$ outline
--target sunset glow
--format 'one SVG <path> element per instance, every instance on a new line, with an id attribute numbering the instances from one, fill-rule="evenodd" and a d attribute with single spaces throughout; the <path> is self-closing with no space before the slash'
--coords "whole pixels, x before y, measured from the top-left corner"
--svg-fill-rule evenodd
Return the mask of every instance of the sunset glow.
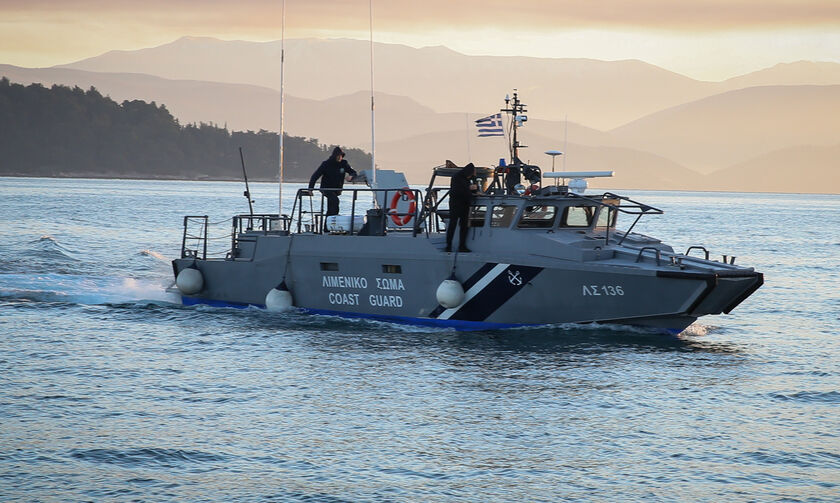
<path id="1" fill-rule="evenodd" d="M 638 59 L 699 79 L 720 80 L 783 62 L 804 60 L 840 62 L 840 3 L 820 0 L 759 2 L 751 0 L 692 3 L 651 0 L 640 2 L 580 2 L 532 1 L 513 3 L 495 1 L 451 3 L 437 0 L 425 2 L 390 1 L 374 3 L 375 40 L 418 47 L 442 45 L 470 55 L 520 55 L 551 58 Z M 233 4 L 226 2 L 155 1 L 145 2 L 76 0 L 7 1 L 0 4 L 0 62 L 33 68 L 68 63 L 116 49 L 129 50 L 161 45 L 183 36 L 206 36 L 229 40 L 267 41 L 280 39 L 280 1 L 257 1 Z M 287 36 L 299 38 L 367 38 L 368 1 L 339 2 L 322 0 L 302 2 L 288 1 L 287 6 Z"/>

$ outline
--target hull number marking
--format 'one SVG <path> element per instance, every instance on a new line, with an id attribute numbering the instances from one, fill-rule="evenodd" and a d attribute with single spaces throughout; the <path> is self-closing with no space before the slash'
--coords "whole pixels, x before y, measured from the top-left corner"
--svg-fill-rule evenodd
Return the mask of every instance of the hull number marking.
<path id="1" fill-rule="evenodd" d="M 582 296 L 624 296 L 624 291 L 622 285 L 582 285 Z"/>

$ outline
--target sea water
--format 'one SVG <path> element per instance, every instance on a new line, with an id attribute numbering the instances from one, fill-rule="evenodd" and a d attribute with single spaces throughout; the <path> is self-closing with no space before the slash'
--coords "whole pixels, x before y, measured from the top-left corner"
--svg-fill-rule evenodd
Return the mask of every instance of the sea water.
<path id="1" fill-rule="evenodd" d="M 171 259 L 179 255 L 184 215 L 207 215 L 221 239 L 211 240 L 208 252 L 223 255 L 229 245 L 229 216 L 248 210 L 240 183 L 210 182 L 0 178 L 0 501 L 351 501 L 840 501 L 840 266 L 840 196 L 633 191 L 630 196 L 666 211 L 664 216 L 644 218 L 634 230 L 661 238 L 679 250 L 698 244 L 764 272 L 766 284 L 728 316 L 706 317 L 675 338 L 612 326 L 570 326 L 467 333 L 291 313 L 181 306 L 164 289 L 172 283 Z M 277 213 L 277 186 L 252 183 L 257 213 Z M 283 203 L 289 211 L 297 185 L 287 184 Z"/>

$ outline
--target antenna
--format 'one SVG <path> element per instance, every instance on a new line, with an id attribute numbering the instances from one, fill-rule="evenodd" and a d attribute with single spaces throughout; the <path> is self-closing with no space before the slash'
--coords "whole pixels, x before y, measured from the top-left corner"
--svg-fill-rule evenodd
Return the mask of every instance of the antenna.
<path id="1" fill-rule="evenodd" d="M 563 155 L 563 151 L 553 150 L 549 150 L 544 153 L 552 157 L 552 172 L 555 172 L 555 157 L 559 155 Z"/>
<path id="2" fill-rule="evenodd" d="M 252 219 L 249 223 L 249 229 L 254 216 L 253 207 L 253 201 L 251 197 L 246 169 L 244 159 L 242 147 L 240 145 L 239 150 L 245 186 L 246 190 L 245 190 L 243 195 L 247 198 L 249 206 L 249 213 Z"/>
<path id="3" fill-rule="evenodd" d="M 551 172 L 554 173 L 555 171 L 555 160 L 556 156 L 561 155 L 563 155 L 563 152 L 556 150 L 549 150 L 544 153 L 552 157 L 552 167 Z M 557 180 L 554 181 L 557 182 Z"/>
<path id="4" fill-rule="evenodd" d="M 369 18 L 370 40 L 370 73 L 371 105 L 371 153 L 372 185 L 376 187 L 375 137 L 375 113 L 374 90 L 374 56 L 373 33 L 373 0 L 369 0 Z"/>
<path id="5" fill-rule="evenodd" d="M 285 100 L 284 87 L 284 73 L 285 51 L 285 9 L 286 1 L 282 0 L 281 29 L 281 68 L 280 91 L 280 97 L 281 101 L 280 108 L 279 154 L 279 162 L 278 171 L 279 182 L 278 205 L 278 219 L 282 217 L 282 197 L 284 170 L 284 104 Z"/>
<path id="6" fill-rule="evenodd" d="M 564 121 L 564 140 L 563 151 L 566 152 L 567 150 L 567 146 L 568 124 L 568 116 L 569 115 L 565 114 Z M 562 162 L 562 167 L 563 171 L 566 171 L 566 156 L 564 155 Z"/>

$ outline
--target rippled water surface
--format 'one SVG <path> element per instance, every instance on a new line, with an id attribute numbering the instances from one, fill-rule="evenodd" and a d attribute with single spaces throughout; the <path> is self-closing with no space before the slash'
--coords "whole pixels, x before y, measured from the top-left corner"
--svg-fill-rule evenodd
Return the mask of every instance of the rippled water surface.
<path id="1" fill-rule="evenodd" d="M 766 285 L 728 316 L 706 317 L 676 338 L 615 327 L 564 327 L 464 333 L 298 314 L 274 315 L 264 311 L 181 307 L 163 290 L 172 282 L 169 260 L 179 254 L 183 214 L 207 214 L 217 222 L 247 208 L 240 184 L 0 178 L 0 471 L 0 498 L 4 501 L 582 501 L 840 501 L 840 318 L 840 196 L 645 192 L 630 194 L 667 212 L 639 223 L 638 231 L 662 238 L 679 249 L 705 243 L 715 255 L 729 254 L 765 273 Z M 258 212 L 276 212 L 276 186 L 255 184 Z M 222 238 L 210 251 L 225 251 Z"/>

